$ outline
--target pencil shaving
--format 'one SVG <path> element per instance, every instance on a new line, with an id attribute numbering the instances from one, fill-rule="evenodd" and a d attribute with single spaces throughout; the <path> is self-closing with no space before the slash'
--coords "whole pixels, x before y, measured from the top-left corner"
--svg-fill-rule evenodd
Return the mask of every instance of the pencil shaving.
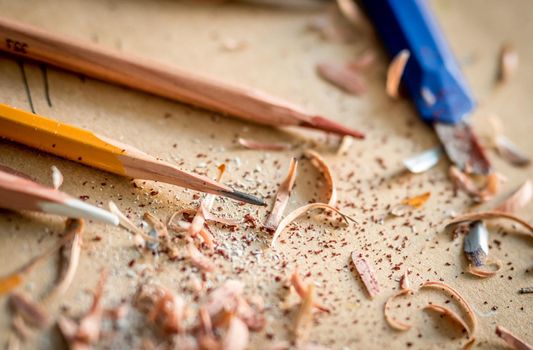
<path id="1" fill-rule="evenodd" d="M 487 212 L 482 212 L 466 214 L 455 218 L 445 226 L 447 227 L 454 226 L 460 224 L 479 220 L 498 219 L 504 219 L 508 220 L 513 221 L 523 226 L 529 230 L 530 235 L 533 235 L 533 226 L 524 220 L 512 214 L 504 212 L 496 211 L 485 211 Z"/>
<path id="2" fill-rule="evenodd" d="M 510 346 L 515 350 L 533 350 L 533 346 L 527 343 L 515 335 L 505 328 L 501 326 L 497 326 L 495 331 L 496 335 L 502 339 Z"/>
<path id="3" fill-rule="evenodd" d="M 367 91 L 366 84 L 360 72 L 352 69 L 345 64 L 326 62 L 318 63 L 316 67 L 318 75 L 326 81 L 341 89 L 347 93 L 354 95 L 361 95 Z"/>
<path id="4" fill-rule="evenodd" d="M 92 306 L 86 314 L 77 322 L 74 321 L 64 316 L 60 316 L 58 323 L 59 328 L 64 337 L 72 349 L 86 349 L 100 340 L 100 330 L 103 311 L 102 300 L 104 288 L 107 277 L 107 272 L 102 270 L 98 284 L 94 294 Z"/>
<path id="5" fill-rule="evenodd" d="M 486 185 L 481 189 L 479 189 L 472 179 L 465 173 L 460 170 L 455 166 L 451 165 L 449 169 L 449 176 L 455 187 L 463 191 L 471 197 L 475 202 L 485 202 L 491 199 L 499 192 L 500 186 L 500 180 L 498 174 L 493 172 L 486 176 Z"/>
<path id="6" fill-rule="evenodd" d="M 394 329 L 401 331 L 406 331 L 412 328 L 412 325 L 404 322 L 398 321 L 397 319 L 390 315 L 390 306 L 393 301 L 397 298 L 404 295 L 408 294 L 412 294 L 411 289 L 407 288 L 401 290 L 389 297 L 386 301 L 384 305 L 384 314 L 386 322 Z"/>
<path id="7" fill-rule="evenodd" d="M 52 178 L 53 188 L 57 190 L 60 188 L 63 183 L 64 179 L 63 175 L 57 167 L 53 165 L 51 168 L 52 174 Z"/>
<path id="8" fill-rule="evenodd" d="M 498 78 L 500 83 L 504 83 L 508 82 L 510 78 L 514 75 L 518 67 L 519 63 L 519 58 L 518 53 L 513 45 L 509 43 L 504 43 L 500 51 L 499 74 Z"/>
<path id="9" fill-rule="evenodd" d="M 34 328 L 39 329 L 44 329 L 49 325 L 50 321 L 50 317 L 48 313 L 44 307 L 40 304 L 34 301 L 27 295 L 23 293 L 19 292 L 12 292 L 9 297 L 9 303 L 11 307 L 15 314 L 20 316 L 24 322 Z"/>
<path id="10" fill-rule="evenodd" d="M 533 195 L 533 187 L 530 180 L 527 180 L 505 200 L 501 203 L 495 208 L 492 210 L 502 212 L 513 213 L 526 206 L 530 202 Z"/>
<path id="11" fill-rule="evenodd" d="M 354 138 L 351 136 L 343 136 L 340 143 L 338 148 L 336 152 L 337 155 L 347 155 L 349 151 L 353 144 Z"/>
<path id="12" fill-rule="evenodd" d="M 279 151 L 288 150 L 291 148 L 291 144 L 287 143 L 273 143 L 261 142 L 249 139 L 239 138 L 238 143 L 242 146 L 248 149 L 254 150 L 275 151 Z"/>
<path id="13" fill-rule="evenodd" d="M 308 285 L 305 285 L 299 274 L 297 270 L 295 269 L 291 275 L 290 281 L 292 286 L 294 287 L 294 289 L 301 299 L 305 298 L 306 294 L 307 296 Z M 318 302 L 314 302 L 314 307 L 315 307 L 319 310 L 325 312 L 330 312 L 329 308 L 326 307 L 322 305 Z M 312 285 L 313 282 L 308 283 Z"/>
<path id="14" fill-rule="evenodd" d="M 298 345 L 306 342 L 309 337 L 313 321 L 313 308 L 315 295 L 314 284 L 309 284 L 306 291 L 296 315 L 293 326 L 293 331 L 296 344 Z"/>
<path id="15" fill-rule="evenodd" d="M 294 158 L 290 162 L 288 174 L 284 180 L 280 185 L 276 194 L 275 200 L 272 209 L 265 222 L 264 226 L 270 230 L 274 230 L 278 227 L 283 215 L 283 213 L 288 203 L 294 184 L 297 172 L 298 160 Z"/>
<path id="16" fill-rule="evenodd" d="M 138 227 L 128 218 L 122 213 L 118 207 L 113 201 L 109 201 L 109 207 L 110 211 L 118 217 L 120 222 L 120 226 L 128 230 L 134 234 L 134 238 L 135 244 L 138 248 L 146 246 L 145 245 L 147 239 L 150 242 L 155 242 L 156 238 L 150 236 L 145 233 Z"/>
<path id="17" fill-rule="evenodd" d="M 410 53 L 407 49 L 403 49 L 393 58 L 389 66 L 387 71 L 386 86 L 386 91 L 389 97 L 395 99 L 399 97 L 399 88 L 401 79 L 407 63 L 410 57 Z"/>
<path id="18" fill-rule="evenodd" d="M 321 155 L 316 152 L 312 150 L 306 150 L 304 153 L 305 156 L 310 159 L 311 163 L 315 168 L 321 172 L 329 188 L 328 193 L 328 197 L 327 204 L 330 206 L 335 207 L 337 200 L 337 196 L 336 183 L 332 172 L 330 168 L 326 162 Z"/>
<path id="19" fill-rule="evenodd" d="M 271 242 L 271 246 L 275 246 L 277 240 L 285 228 L 300 216 L 309 211 L 316 209 L 328 209 L 340 215 L 345 222 L 351 221 L 356 222 L 354 219 L 341 212 L 341 211 L 327 204 L 323 203 L 313 203 L 302 206 L 296 209 L 290 213 L 281 221 L 276 230 L 274 234 Z"/>
<path id="20" fill-rule="evenodd" d="M 372 299 L 380 293 L 380 288 L 374 271 L 371 265 L 367 262 L 362 253 L 358 251 L 351 252 L 351 258 L 354 265 L 371 299 Z"/>
<path id="21" fill-rule="evenodd" d="M 469 328 L 466 324 L 464 320 L 455 312 L 453 311 L 449 308 L 445 306 L 433 304 L 429 304 L 424 307 L 424 309 L 433 311 L 448 317 L 457 325 L 461 327 L 461 330 L 467 331 L 468 333 Z"/>
<path id="22" fill-rule="evenodd" d="M 427 201 L 430 197 L 431 196 L 431 192 L 426 192 L 422 194 L 417 196 L 405 199 L 401 203 L 405 205 L 411 206 L 418 209 L 422 207 Z"/>
<path id="23" fill-rule="evenodd" d="M 477 266 L 473 266 L 469 264 L 467 271 L 469 273 L 480 278 L 486 278 L 494 276 L 502 269 L 502 262 L 499 260 L 492 260 L 494 261 L 489 261 L 484 265 L 483 265 L 484 267 Z M 496 268 L 493 270 L 488 270 L 485 268 L 483 268 L 488 266 L 493 266 Z"/>
<path id="24" fill-rule="evenodd" d="M 215 270 L 215 266 L 213 262 L 199 251 L 195 244 L 191 240 L 187 245 L 188 256 L 192 264 L 201 270 L 207 272 L 211 272 Z"/>
<path id="25" fill-rule="evenodd" d="M 473 310 L 469 304 L 459 292 L 454 289 L 450 286 L 443 282 L 437 281 L 425 281 L 419 289 L 428 288 L 439 289 L 443 291 L 448 292 L 453 298 L 457 300 L 460 305 L 464 310 L 471 324 L 465 328 L 469 336 L 473 336 L 477 327 L 477 320 L 475 314 Z"/>
<path id="26" fill-rule="evenodd" d="M 71 231 L 74 235 L 69 245 L 65 244 L 62 248 L 64 261 L 62 272 L 59 282 L 48 296 L 47 295 L 43 302 L 45 305 L 55 299 L 62 297 L 70 287 L 75 276 L 78 268 L 82 245 L 82 236 L 84 228 L 84 223 L 82 220 L 74 219 L 68 219 L 66 223 L 67 228 L 66 231 Z"/>
<path id="27" fill-rule="evenodd" d="M 250 337 L 248 328 L 246 324 L 238 317 L 232 315 L 226 332 L 222 340 L 222 349 L 227 349 L 244 350 L 248 348 Z"/>

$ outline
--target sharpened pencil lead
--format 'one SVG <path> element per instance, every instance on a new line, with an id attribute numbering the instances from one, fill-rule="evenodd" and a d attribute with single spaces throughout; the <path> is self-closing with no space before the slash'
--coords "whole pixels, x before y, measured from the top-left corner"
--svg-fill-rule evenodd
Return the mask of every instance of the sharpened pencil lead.
<path id="1" fill-rule="evenodd" d="M 267 204 L 261 199 L 254 196 L 237 190 L 232 190 L 234 191 L 221 191 L 220 194 L 233 199 L 245 202 L 251 204 L 261 206 L 266 206 Z"/>

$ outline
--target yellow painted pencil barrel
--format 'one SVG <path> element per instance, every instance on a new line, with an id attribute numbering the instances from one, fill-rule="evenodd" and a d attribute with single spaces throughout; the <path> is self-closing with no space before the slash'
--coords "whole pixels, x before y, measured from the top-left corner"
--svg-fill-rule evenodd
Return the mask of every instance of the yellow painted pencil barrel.
<path id="1" fill-rule="evenodd" d="M 125 151 L 104 141 L 88 131 L 2 104 L 0 104 L 0 136 L 13 141 L 50 153 L 120 175 L 126 175 L 124 167 L 117 157 Z"/>

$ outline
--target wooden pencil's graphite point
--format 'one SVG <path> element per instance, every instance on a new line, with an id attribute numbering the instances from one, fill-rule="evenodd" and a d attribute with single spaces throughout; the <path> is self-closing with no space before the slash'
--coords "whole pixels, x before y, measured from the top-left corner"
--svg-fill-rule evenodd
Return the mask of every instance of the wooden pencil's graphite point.
<path id="1" fill-rule="evenodd" d="M 356 130 L 351 129 L 329 119 L 320 116 L 316 116 L 311 118 L 311 120 L 307 123 L 301 124 L 301 126 L 307 127 L 320 130 L 337 134 L 344 136 L 350 136 L 361 139 L 365 138 L 364 134 Z"/>
<path id="2" fill-rule="evenodd" d="M 261 199 L 246 193 L 235 190 L 232 191 L 221 191 L 221 194 L 227 197 L 254 205 L 264 206 L 268 205 Z"/>

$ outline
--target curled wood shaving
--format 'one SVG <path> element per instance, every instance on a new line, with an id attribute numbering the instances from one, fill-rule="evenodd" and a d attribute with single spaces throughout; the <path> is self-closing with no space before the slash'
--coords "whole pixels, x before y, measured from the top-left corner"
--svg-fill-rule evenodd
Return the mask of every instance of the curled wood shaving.
<path id="1" fill-rule="evenodd" d="M 530 201 L 533 195 L 533 187 L 530 180 L 527 180 L 512 194 L 504 201 L 493 210 L 498 211 L 512 213 L 527 205 Z"/>
<path id="2" fill-rule="evenodd" d="M 201 206 L 202 214 L 207 222 L 208 221 L 209 221 L 222 224 L 222 225 L 231 226 L 236 226 L 242 223 L 242 220 L 217 216 L 206 210 L 205 206 Z"/>
<path id="3" fill-rule="evenodd" d="M 296 270 L 291 274 L 291 278 L 290 280 L 292 285 L 299 296 L 303 299 L 307 294 L 307 292 L 308 286 L 304 284 L 304 283 L 299 274 L 297 270 Z M 318 302 L 315 302 L 314 305 L 318 310 L 325 312 L 330 312 L 329 308 L 326 307 L 322 305 Z M 312 282 L 309 284 L 313 284 Z"/>
<path id="4" fill-rule="evenodd" d="M 515 350 L 533 350 L 533 346 L 529 344 L 515 336 L 515 335 L 505 328 L 501 326 L 497 326 L 495 332 L 497 336 L 501 338 L 509 345 Z"/>
<path id="5" fill-rule="evenodd" d="M 394 294 L 386 300 L 384 307 L 384 314 L 386 322 L 394 329 L 401 331 L 406 331 L 410 329 L 412 325 L 397 320 L 391 316 L 389 312 L 391 303 L 397 298 L 404 295 L 408 294 L 412 294 L 411 289 L 405 288 Z"/>
<path id="6" fill-rule="evenodd" d="M 152 214 L 148 212 L 144 212 L 143 219 L 147 221 L 154 229 L 157 233 L 157 237 L 160 238 L 168 237 L 168 234 L 167 227 L 163 224 L 164 223 Z"/>
<path id="7" fill-rule="evenodd" d="M 310 284 L 307 288 L 306 292 L 303 298 L 300 306 L 296 315 L 293 326 L 293 331 L 295 339 L 296 344 L 299 345 L 307 342 L 311 329 L 313 321 L 313 307 L 315 303 L 314 299 L 315 295 L 314 285 Z"/>
<path id="8" fill-rule="evenodd" d="M 433 304 L 428 304 L 428 305 L 423 308 L 425 309 L 433 311 L 434 311 L 445 316 L 447 316 L 453 321 L 460 326 L 462 330 L 464 330 L 468 332 L 469 328 L 466 324 L 464 320 L 455 312 L 449 308 L 444 306 Z"/>
<path id="9" fill-rule="evenodd" d="M 12 292 L 9 297 L 9 303 L 15 313 L 16 314 L 21 316 L 24 322 L 32 327 L 39 329 L 43 329 L 47 327 L 50 321 L 50 318 L 46 310 L 41 304 L 37 303 L 31 299 L 28 295 L 18 292 Z"/>
<path id="10" fill-rule="evenodd" d="M 52 173 L 52 178 L 53 188 L 57 190 L 58 189 L 60 188 L 63 183 L 64 178 L 62 174 L 59 169 L 55 166 L 54 165 L 51 167 Z"/>
<path id="11" fill-rule="evenodd" d="M 469 321 L 470 325 L 466 328 L 469 338 L 474 335 L 477 327 L 477 320 L 474 311 L 468 303 L 460 293 L 450 286 L 443 282 L 437 281 L 425 281 L 419 289 L 428 288 L 439 289 L 443 291 L 448 292 L 452 297 L 456 299 L 463 309 L 464 309 Z"/>
<path id="12" fill-rule="evenodd" d="M 307 150 L 304 152 L 305 156 L 309 158 L 313 166 L 315 167 L 322 173 L 329 188 L 329 196 L 327 204 L 333 207 L 336 205 L 337 199 L 336 183 L 333 175 L 330 168 L 323 158 L 316 152 L 312 150 Z"/>
<path id="13" fill-rule="evenodd" d="M 291 144 L 287 143 L 271 143 L 261 142 L 249 139 L 239 138 L 238 143 L 242 146 L 248 149 L 254 150 L 275 151 L 280 151 L 287 150 L 291 148 Z"/>
<path id="14" fill-rule="evenodd" d="M 87 314 L 80 319 L 78 323 L 64 316 L 60 316 L 58 323 L 59 328 L 71 349 L 87 349 L 98 341 L 100 337 L 100 329 L 103 312 L 102 300 L 104 287 L 107 277 L 107 270 L 102 270 L 97 287 L 94 293 L 94 297 L 92 305 Z"/>
<path id="15" fill-rule="evenodd" d="M 380 291 L 379 282 L 378 282 L 373 269 L 371 265 L 367 262 L 362 253 L 358 251 L 354 251 L 351 255 L 352 261 L 360 277 L 364 284 L 371 299 L 373 299 Z"/>
<path id="16" fill-rule="evenodd" d="M 500 179 L 497 173 L 493 172 L 487 176 L 487 179 L 486 184 L 484 189 L 480 191 L 479 195 L 479 199 L 481 202 L 485 202 L 493 198 L 497 194 L 498 194 L 500 187 Z"/>
<path id="17" fill-rule="evenodd" d="M 74 236 L 83 230 L 84 222 L 80 219 L 70 219 L 66 221 L 66 228 L 60 241 L 55 245 L 44 252 L 40 255 L 35 257 L 14 272 L 4 277 L 0 278 L 0 295 L 8 292 L 19 286 L 23 282 L 25 278 L 31 271 L 48 257 L 53 254 L 65 244 L 73 239 Z"/>
<path id="18" fill-rule="evenodd" d="M 195 244 L 191 240 L 187 245 L 188 255 L 189 253 L 189 258 L 194 266 L 198 268 L 203 271 L 210 272 L 215 271 L 215 266 L 213 262 L 199 251 Z"/>
<path id="19" fill-rule="evenodd" d="M 407 49 L 403 49 L 394 57 L 389 66 L 387 71 L 386 86 L 386 91 L 388 95 L 392 98 L 398 98 L 399 94 L 399 88 L 401 79 L 405 68 L 408 61 L 410 57 L 410 53 Z"/>
<path id="20" fill-rule="evenodd" d="M 249 331 L 247 326 L 240 318 L 233 315 L 230 320 L 227 330 L 222 340 L 222 349 L 227 350 L 244 350 L 248 348 L 249 340 L 250 340 Z"/>
<path id="21" fill-rule="evenodd" d="M 499 75 L 498 78 L 501 83 L 507 82 L 513 74 L 514 74 L 518 67 L 519 61 L 519 57 L 517 52 L 514 46 L 509 43 L 505 43 L 502 47 L 500 53 Z"/>
<path id="22" fill-rule="evenodd" d="M 290 163 L 288 173 L 286 177 L 279 187 L 276 195 L 274 204 L 270 213 L 266 220 L 264 226 L 269 229 L 274 230 L 277 228 L 282 218 L 283 213 L 288 203 L 296 177 L 298 161 L 294 157 Z"/>
<path id="23" fill-rule="evenodd" d="M 364 79 L 359 71 L 351 69 L 350 65 L 330 62 L 322 62 L 316 65 L 316 69 L 318 74 L 321 78 L 348 93 L 354 95 L 360 95 L 366 92 L 367 88 Z"/>
<path id="24" fill-rule="evenodd" d="M 523 226 L 529 230 L 530 235 L 533 235 L 533 226 L 524 220 L 512 214 L 504 212 L 496 211 L 485 211 L 487 212 L 482 212 L 465 214 L 461 216 L 455 218 L 445 226 L 448 227 L 460 224 L 479 220 L 498 219 L 505 219 L 513 221 Z"/>
<path id="25" fill-rule="evenodd" d="M 274 246 L 277 240 L 286 227 L 296 219 L 300 216 L 309 211 L 316 209 L 328 209 L 337 213 L 348 223 L 348 220 L 355 222 L 355 220 L 341 212 L 341 211 L 327 204 L 321 203 L 312 203 L 303 206 L 296 209 L 290 213 L 281 221 L 276 230 L 274 234 L 271 242 L 271 246 Z"/>
<path id="26" fill-rule="evenodd" d="M 494 270 L 487 270 L 481 266 L 472 266 L 470 263 L 467 269 L 467 272 L 478 277 L 482 278 L 486 278 L 491 277 L 498 273 L 501 269 L 502 268 L 502 264 L 500 260 L 496 260 L 489 262 L 484 266 L 489 266 L 491 265 L 496 267 L 496 269 Z"/>

